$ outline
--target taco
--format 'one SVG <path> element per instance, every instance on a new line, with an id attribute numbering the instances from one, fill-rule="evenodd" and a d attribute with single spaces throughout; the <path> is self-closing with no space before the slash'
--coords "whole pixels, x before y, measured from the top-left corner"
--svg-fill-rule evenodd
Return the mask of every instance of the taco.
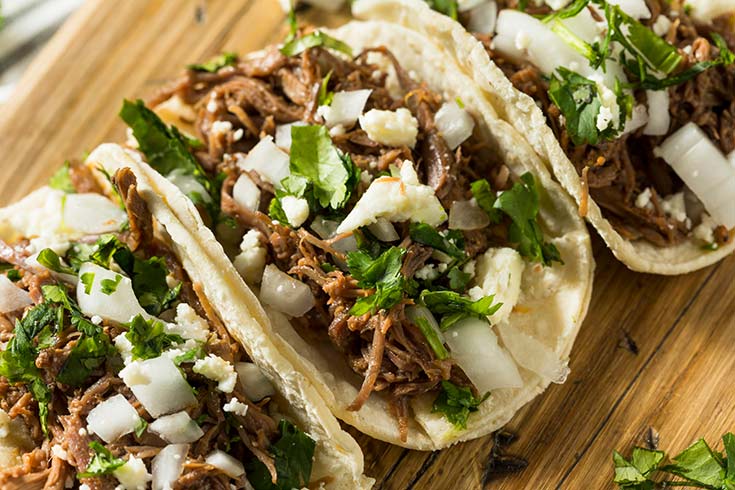
<path id="1" fill-rule="evenodd" d="M 372 437 L 411 448 L 435 449 L 492 432 L 552 382 L 564 382 L 571 347 L 589 303 L 594 266 L 588 233 L 574 206 L 524 140 L 496 115 L 472 80 L 422 36 L 393 24 L 350 23 L 333 32 L 294 30 L 287 43 L 239 58 L 226 54 L 204 65 L 195 65 L 145 105 L 126 101 L 120 115 L 131 127 L 131 143 L 161 175 L 149 175 L 163 197 L 182 191 L 190 200 L 170 204 L 179 219 L 197 223 L 196 210 L 209 225 L 254 293 L 239 298 L 244 304 L 262 303 L 270 318 L 262 325 L 288 358 L 312 380 L 336 416 Z M 202 244 L 219 251 L 219 244 Z"/>
<path id="2" fill-rule="evenodd" d="M 417 0 L 359 0 L 352 10 L 357 16 L 384 19 L 405 25 L 430 37 L 464 63 L 465 70 L 475 76 L 502 117 L 516 127 L 551 167 L 558 181 L 576 199 L 581 215 L 586 216 L 618 258 L 635 271 L 677 275 L 704 267 L 728 255 L 734 248 L 735 207 L 731 198 L 735 181 L 735 103 L 732 96 L 735 83 L 735 4 L 731 2 L 670 2 L 661 0 L 537 2 L 520 12 L 519 3 L 512 0 L 453 3 L 458 9 L 442 9 L 449 17 L 430 10 L 429 5 Z M 475 36 L 463 32 L 450 16 L 458 18 Z"/>
<path id="3" fill-rule="evenodd" d="M 0 212 L 0 332 L 3 344 L 0 361 L 0 487 L 7 490 L 44 488 L 117 489 L 210 488 L 285 489 L 322 486 L 329 488 L 368 488 L 372 482 L 362 476 L 362 456 L 356 442 L 343 432 L 315 390 L 263 336 L 257 320 L 263 312 L 225 299 L 244 286 L 238 276 L 221 269 L 198 240 L 203 233 L 179 221 L 141 176 L 139 159 L 116 145 L 103 145 L 89 156 L 87 163 L 64 166 L 47 185 Z"/>

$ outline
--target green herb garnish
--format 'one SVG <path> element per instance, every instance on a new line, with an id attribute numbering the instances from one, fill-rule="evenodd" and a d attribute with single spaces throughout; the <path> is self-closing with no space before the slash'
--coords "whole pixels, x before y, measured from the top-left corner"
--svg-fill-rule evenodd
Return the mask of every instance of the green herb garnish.
<path id="1" fill-rule="evenodd" d="M 419 328 L 429 344 L 437 358 L 441 360 L 449 358 L 449 353 L 433 327 L 431 326 L 426 318 L 416 318 L 414 322 Z"/>
<path id="2" fill-rule="evenodd" d="M 125 460 L 119 458 L 115 458 L 110 451 L 98 442 L 94 441 L 89 443 L 89 447 L 93 450 L 94 454 L 85 471 L 77 474 L 77 479 L 90 478 L 111 474 L 116 470 L 126 464 Z"/>
<path id="3" fill-rule="evenodd" d="M 159 357 L 163 351 L 174 345 L 183 343 L 184 339 L 179 335 L 166 333 L 164 327 L 163 323 L 155 319 L 146 320 L 140 315 L 136 315 L 128 325 L 128 331 L 125 335 L 132 345 L 132 349 L 133 359 L 148 359 Z"/>
<path id="4" fill-rule="evenodd" d="M 322 31 L 318 30 L 299 38 L 295 38 L 288 41 L 284 45 L 280 50 L 285 56 L 294 56 L 300 54 L 309 48 L 318 47 L 322 47 L 338 51 L 343 53 L 352 58 L 352 50 L 349 45 L 328 35 Z"/>
<path id="5" fill-rule="evenodd" d="M 451 423 L 459 429 L 467 429 L 467 421 L 470 413 L 478 411 L 479 405 L 489 397 L 489 392 L 481 397 L 475 397 L 469 388 L 464 387 L 460 387 L 448 381 L 442 381 L 441 386 L 442 390 L 434 401 L 432 411 L 434 413 L 442 413 L 447 419 Z"/>
<path id="6" fill-rule="evenodd" d="M 360 316 L 367 313 L 374 313 L 379 310 L 389 308 L 397 304 L 402 300 L 404 291 L 406 287 L 406 280 L 401 276 L 402 259 L 407 250 L 397 247 L 391 247 L 377 257 L 373 257 L 367 252 L 360 250 L 348 254 L 347 263 L 350 274 L 358 281 L 358 286 L 362 288 L 375 288 L 375 293 L 370 296 L 359 298 L 350 311 L 351 315 Z"/>
<path id="7" fill-rule="evenodd" d="M 68 193 L 76 193 L 76 189 L 72 182 L 70 174 L 70 164 L 67 160 L 49 180 L 49 187 Z"/>
<path id="8" fill-rule="evenodd" d="M 188 70 L 201 71 L 214 73 L 226 66 L 233 66 L 237 61 L 238 57 L 236 53 L 229 52 L 225 52 L 212 58 L 206 62 L 201 64 L 193 64 L 187 65 Z"/>
<path id="9" fill-rule="evenodd" d="M 494 303 L 494 295 L 486 296 L 476 301 L 453 291 L 435 291 L 423 290 L 420 296 L 420 302 L 428 308 L 434 314 L 441 317 L 440 324 L 440 329 L 444 331 L 463 319 L 473 317 L 483 319 L 494 314 L 502 305 L 502 303 Z"/>
<path id="10" fill-rule="evenodd" d="M 266 466 L 255 458 L 249 458 L 247 465 L 247 477 L 254 490 L 290 490 L 294 488 L 304 488 L 310 483 L 313 460 L 316 443 L 308 435 L 286 420 L 281 420 L 279 424 L 280 438 L 267 449 L 273 457 L 277 475 L 277 482 L 273 484 L 271 475 Z"/>

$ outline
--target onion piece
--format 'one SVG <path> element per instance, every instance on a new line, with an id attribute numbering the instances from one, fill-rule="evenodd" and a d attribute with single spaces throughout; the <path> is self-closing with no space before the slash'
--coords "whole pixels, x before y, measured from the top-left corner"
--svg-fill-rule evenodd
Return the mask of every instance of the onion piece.
<path id="1" fill-rule="evenodd" d="M 392 242 L 397 240 L 400 238 L 392 223 L 384 218 L 378 218 L 375 223 L 368 226 L 368 230 L 379 240 L 385 242 Z"/>
<path id="2" fill-rule="evenodd" d="M 620 6 L 621 10 L 633 18 L 638 20 L 643 19 L 651 19 L 651 12 L 646 4 L 645 0 L 608 0 L 608 4 Z"/>
<path id="3" fill-rule="evenodd" d="M 245 395 L 251 400 L 256 402 L 268 397 L 272 397 L 276 393 L 274 388 L 269 379 L 265 377 L 260 368 L 252 362 L 239 362 L 235 364 L 235 369 L 238 375 L 239 382 Z"/>
<path id="4" fill-rule="evenodd" d="M 729 229 L 735 228 L 735 200 L 731 199 L 735 191 L 735 169 L 719 149 L 696 124 L 690 122 L 669 137 L 658 147 L 654 149 L 654 154 L 662 158 L 670 165 L 689 188 L 702 202 L 708 212 L 716 222 L 725 226 Z"/>
<path id="5" fill-rule="evenodd" d="M 318 236 L 324 240 L 326 240 L 334 236 L 336 230 L 339 225 L 339 222 L 327 219 L 322 216 L 318 215 L 313 219 L 311 224 L 311 228 Z"/>
<path id="6" fill-rule="evenodd" d="M 308 285 L 293 278 L 280 270 L 274 264 L 270 264 L 265 267 L 262 279 L 260 295 L 261 300 L 275 309 L 292 317 L 300 317 L 313 308 L 315 304 L 315 299 L 311 290 Z"/>
<path id="7" fill-rule="evenodd" d="M 450 229 L 457 230 L 475 230 L 485 228 L 490 224 L 490 220 L 486 212 L 481 209 L 477 204 L 474 199 L 467 201 L 457 201 L 453 202 L 450 209 L 448 225 Z"/>
<path id="8" fill-rule="evenodd" d="M 330 105 L 328 106 L 319 106 L 318 113 L 322 115 L 325 121 L 326 126 L 330 128 L 340 125 L 346 128 L 350 128 L 355 124 L 362 113 L 372 91 L 369 89 L 336 92 Z"/>
<path id="9" fill-rule="evenodd" d="M 623 134 L 631 133 L 638 130 L 640 128 L 647 125 L 649 120 L 648 111 L 645 105 L 639 104 L 633 107 L 631 117 L 627 121 L 624 129 Z"/>
<path id="10" fill-rule="evenodd" d="M 450 102 L 445 102 L 435 114 L 435 123 L 437 128 L 440 132 L 450 149 L 454 150 L 472 135 L 475 124 L 474 120 L 468 111 L 460 107 L 455 100 Z"/>
<path id="11" fill-rule="evenodd" d="M 281 181 L 290 174 L 289 159 L 288 155 L 275 145 L 271 136 L 266 136 L 257 143 L 250 151 L 245 158 L 239 158 L 237 163 L 240 168 L 244 170 L 254 170 L 265 180 L 280 189 L 282 187 Z"/>
<path id="12" fill-rule="evenodd" d="M 140 420 L 138 413 L 125 397 L 121 393 L 114 396 L 100 403 L 90 411 L 87 417 L 88 430 L 94 433 L 107 443 L 111 443 L 120 437 L 134 431 Z"/>
<path id="13" fill-rule="evenodd" d="M 564 383 L 569 373 L 568 363 L 561 361 L 554 352 L 538 340 L 533 337 L 522 332 L 508 323 L 504 322 L 498 325 L 499 334 L 505 346 L 519 365 L 537 374 L 546 380 L 556 383 Z"/>
<path id="14" fill-rule="evenodd" d="M 161 417 L 156 420 L 149 425 L 150 430 L 160 435 L 162 439 L 169 443 L 178 444 L 195 442 L 203 436 L 204 432 L 194 420 L 184 411 Z"/>
<path id="15" fill-rule="evenodd" d="M 670 122 L 670 114 L 669 110 L 670 104 L 670 99 L 668 90 L 660 90 L 656 91 L 648 90 L 646 92 L 648 104 L 648 110 L 649 120 L 642 134 L 657 136 L 664 135 L 669 132 Z"/>
<path id="16" fill-rule="evenodd" d="M 206 463 L 219 469 L 232 478 L 236 478 L 245 473 L 243 465 L 240 461 L 221 450 L 214 450 L 206 456 L 205 463 Z"/>
<path id="17" fill-rule="evenodd" d="M 475 8 L 483 4 L 488 3 L 493 3 L 495 2 L 488 2 L 488 0 L 459 0 L 455 3 L 457 3 L 457 7 L 459 12 L 465 12 Z"/>
<path id="18" fill-rule="evenodd" d="M 475 264 L 475 270 L 476 276 L 474 281 L 475 287 L 471 288 L 468 293 L 473 300 L 477 300 L 489 295 L 494 295 L 494 302 L 503 304 L 489 319 L 493 325 L 507 319 L 518 301 L 521 291 L 522 276 L 525 268 L 525 262 L 519 253 L 514 249 L 505 247 L 506 248 L 490 248 L 483 254 L 477 257 Z"/>
<path id="19" fill-rule="evenodd" d="M 486 1 L 470 9 L 468 13 L 467 28 L 471 32 L 489 34 L 493 33 L 495 30 L 498 12 L 497 3 L 493 0 Z"/>
<path id="20" fill-rule="evenodd" d="M 260 204 L 261 191 L 260 190 L 247 173 L 242 173 L 238 178 L 233 188 L 232 192 L 233 198 L 238 205 L 246 209 L 253 211 L 257 211 Z"/>
<path id="21" fill-rule="evenodd" d="M 88 193 L 90 194 L 68 194 L 62 201 L 63 212 L 62 217 L 62 229 L 66 229 L 83 234 L 94 234 L 111 232 L 119 230 L 127 218 L 126 213 L 114 202 L 100 194 Z"/>
<path id="22" fill-rule="evenodd" d="M 496 336 L 491 327 L 485 320 L 474 318 L 468 318 L 458 322 L 445 333 L 445 340 L 451 351 L 451 355 L 476 387 L 482 394 L 499 388 L 519 388 L 523 386 L 523 381 L 515 363 L 506 350 L 499 346 Z"/>
<path id="23" fill-rule="evenodd" d="M 209 203 L 212 201 L 212 197 L 203 185 L 184 169 L 177 168 L 165 176 L 167 179 L 182 191 L 186 196 L 198 194 L 202 198 L 204 202 Z"/>
<path id="24" fill-rule="evenodd" d="M 185 378 L 170 358 L 162 356 L 142 361 L 133 361 L 118 374 L 151 416 L 155 417 L 179 411 L 196 404 L 197 400 Z"/>
<path id="25" fill-rule="evenodd" d="M 20 310 L 32 304 L 33 303 L 28 292 L 18 287 L 4 275 L 0 275 L 0 313 L 4 314 Z"/>
<path id="26" fill-rule="evenodd" d="M 165 446 L 152 461 L 152 490 L 170 490 L 173 484 L 181 475 L 189 448 L 189 444 L 174 444 Z"/>
<path id="27" fill-rule="evenodd" d="M 127 323 L 135 316 L 140 315 L 147 319 L 153 318 L 141 306 L 134 292 L 131 280 L 123 275 L 104 268 L 90 262 L 85 262 L 79 269 L 79 278 L 91 277 L 91 288 L 87 294 L 85 281 L 81 280 L 77 283 L 77 301 L 81 311 L 88 317 L 96 315 L 106 320 L 121 323 Z M 111 281 L 117 284 L 113 292 L 106 294 L 102 289 L 102 281 Z"/>

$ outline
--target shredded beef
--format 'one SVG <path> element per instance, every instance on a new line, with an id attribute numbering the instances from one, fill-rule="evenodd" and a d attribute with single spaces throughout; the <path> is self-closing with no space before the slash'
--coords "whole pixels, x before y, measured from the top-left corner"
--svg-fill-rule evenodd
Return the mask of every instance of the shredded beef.
<path id="1" fill-rule="evenodd" d="M 127 212 L 131 239 L 129 244 L 132 251 L 136 251 L 142 244 L 147 244 L 151 242 L 153 238 L 153 225 L 152 216 L 148 208 L 147 204 L 139 194 L 137 188 L 137 180 L 132 170 L 126 167 L 118 170 L 112 177 L 112 182 L 118 190 L 123 200 Z"/>

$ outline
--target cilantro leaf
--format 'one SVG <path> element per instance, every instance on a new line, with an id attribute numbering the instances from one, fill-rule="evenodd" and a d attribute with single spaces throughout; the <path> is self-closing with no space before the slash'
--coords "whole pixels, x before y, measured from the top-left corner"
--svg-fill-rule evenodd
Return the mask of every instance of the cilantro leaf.
<path id="1" fill-rule="evenodd" d="M 60 258 L 52 249 L 46 248 L 39 252 L 37 259 L 38 262 L 49 270 L 59 273 L 75 274 L 73 268 L 62 265 Z"/>
<path id="2" fill-rule="evenodd" d="M 292 39 L 285 43 L 280 49 L 281 53 L 287 56 L 294 56 L 300 54 L 309 48 L 318 47 L 323 47 L 341 52 L 350 57 L 353 56 L 351 47 L 347 44 L 330 36 L 319 30 L 301 37 Z"/>
<path id="3" fill-rule="evenodd" d="M 700 439 L 678 455 L 672 458 L 672 464 L 665 466 L 663 470 L 703 485 L 709 485 L 716 488 L 720 488 L 723 483 L 721 471 L 722 470 L 721 463 L 722 458 L 711 449 L 704 439 Z"/>
<path id="4" fill-rule="evenodd" d="M 115 348 L 111 344 L 108 336 L 101 332 L 93 336 L 83 335 L 74 346 L 69 356 L 62 367 L 57 377 L 59 382 L 73 386 L 80 386 L 89 376 L 93 372 L 105 363 L 108 358 L 116 352 Z"/>
<path id="5" fill-rule="evenodd" d="M 290 227 L 290 224 L 283 208 L 279 196 L 274 196 L 270 203 L 268 210 L 268 214 L 272 220 L 278 221 L 279 223 L 289 225 Z"/>
<path id="6" fill-rule="evenodd" d="M 93 285 L 95 274 L 93 273 L 85 273 L 80 276 L 80 280 L 84 286 L 85 295 L 86 294 L 90 294 Z"/>
<path id="7" fill-rule="evenodd" d="M 423 290 L 420 296 L 420 302 L 436 315 L 441 316 L 440 324 L 440 328 L 443 332 L 462 319 L 472 317 L 483 319 L 494 314 L 502 305 L 502 303 L 494 303 L 494 295 L 486 296 L 476 301 L 474 301 L 453 291 L 437 291 Z"/>
<path id="8" fill-rule="evenodd" d="M 214 73 L 226 66 L 233 66 L 237 61 L 238 57 L 236 53 L 229 52 L 225 52 L 212 58 L 206 62 L 201 64 L 191 64 L 186 66 L 189 70 L 200 71 Z"/>
<path id="9" fill-rule="evenodd" d="M 125 99 L 119 115 L 131 129 L 148 164 L 164 176 L 176 184 L 184 183 L 188 184 L 181 186 L 183 192 L 196 204 L 201 204 L 214 222 L 219 216 L 219 184 L 217 179 L 209 179 L 203 168 L 189 150 L 188 140 L 178 130 L 175 126 L 168 127 L 154 112 L 146 107 L 142 100 L 138 100 L 134 103 Z M 187 177 L 193 179 L 197 185 L 193 186 Z"/>
<path id="10" fill-rule="evenodd" d="M 438 12 L 448 16 L 456 21 L 458 18 L 458 0 L 424 0 L 432 9 Z"/>
<path id="11" fill-rule="evenodd" d="M 347 154 L 342 156 L 333 144 L 327 128 L 319 125 L 309 125 L 305 126 L 291 126 L 292 143 L 290 157 L 290 166 L 291 176 L 283 185 L 288 188 L 289 192 L 297 197 L 303 197 L 305 193 L 310 192 L 322 208 L 330 207 L 335 210 L 342 208 L 346 203 L 359 180 L 359 171 Z"/>
<path id="12" fill-rule="evenodd" d="M 460 266 L 455 266 L 448 270 L 447 276 L 449 280 L 449 286 L 453 291 L 464 292 L 472 278 L 471 274 L 465 272 L 458 267 Z"/>
<path id="13" fill-rule="evenodd" d="M 574 17 L 578 15 L 590 2 L 590 0 L 574 0 L 574 1 L 562 9 L 559 10 L 548 15 L 542 19 L 542 22 L 548 23 L 556 19 L 565 19 Z"/>
<path id="14" fill-rule="evenodd" d="M 250 458 L 247 464 L 247 477 L 254 490 L 287 490 L 306 487 L 310 483 L 314 453 L 316 445 L 315 441 L 288 421 L 282 419 L 279 424 L 280 438 L 268 449 L 274 459 L 277 475 L 277 483 L 273 483 L 269 472 L 265 465 L 255 458 Z"/>
<path id="15" fill-rule="evenodd" d="M 6 276 L 10 281 L 15 282 L 19 281 L 22 277 L 19 270 L 17 269 L 10 269 L 6 272 Z"/>
<path id="16" fill-rule="evenodd" d="M 442 360 L 449 358 L 449 353 L 435 330 L 431 326 L 426 318 L 415 318 L 414 323 L 417 325 L 429 344 L 438 359 Z"/>
<path id="17" fill-rule="evenodd" d="M 479 207 L 487 214 L 491 221 L 491 223 L 499 223 L 502 218 L 502 213 L 497 209 L 494 206 L 496 199 L 496 194 L 493 192 L 489 183 L 486 179 L 481 179 L 471 183 L 471 192 Z"/>
<path id="18" fill-rule="evenodd" d="M 70 174 L 70 164 L 67 160 L 54 174 L 49 181 L 49 187 L 68 193 L 76 193 L 76 189 L 72 182 Z"/>
<path id="19" fill-rule="evenodd" d="M 93 441 L 88 444 L 94 453 L 85 471 L 77 474 L 77 479 L 90 478 L 110 474 L 127 463 L 124 459 L 115 458 L 110 451 L 97 441 Z"/>
<path id="20" fill-rule="evenodd" d="M 575 145 L 580 145 L 584 143 L 597 144 L 600 137 L 596 121 L 602 105 L 598 95 L 596 83 L 574 72 L 563 67 L 557 67 L 557 73 L 552 74 L 548 92 L 550 98 L 562 113 L 565 119 L 565 125 Z"/>
<path id="21" fill-rule="evenodd" d="M 194 362 L 197 360 L 205 357 L 206 353 L 202 345 L 198 345 L 194 348 L 193 348 L 178 356 L 174 360 L 174 365 L 179 366 L 184 363 Z"/>
<path id="22" fill-rule="evenodd" d="M 101 288 L 101 292 L 106 295 L 111 295 L 116 291 L 118 286 L 122 279 L 122 275 L 116 273 L 115 279 L 104 279 L 100 281 Z"/>
<path id="23" fill-rule="evenodd" d="M 148 425 L 147 421 L 141 417 L 138 422 L 134 430 L 134 434 L 139 438 L 144 434 L 147 429 Z"/>
<path id="24" fill-rule="evenodd" d="M 321 106 L 328 106 L 332 103 L 334 96 L 334 92 L 328 90 L 328 86 L 332 73 L 331 69 L 327 74 L 322 80 L 320 87 L 318 98 L 318 104 Z"/>
<path id="25" fill-rule="evenodd" d="M 461 232 L 455 231 L 449 231 L 441 234 L 434 228 L 424 223 L 411 223 L 409 230 L 410 237 L 414 241 L 426 245 L 444 253 L 455 259 L 464 259 L 466 255 L 462 248 L 464 244 Z"/>
<path id="26" fill-rule="evenodd" d="M 503 192 L 497 198 L 494 207 L 500 210 L 512 219 L 509 231 L 509 240 L 513 243 L 517 243 L 519 253 L 523 256 L 547 266 L 555 261 L 563 263 L 558 249 L 552 244 L 544 241 L 543 234 L 537 221 L 539 209 L 539 196 L 534 177 L 530 172 L 520 176 L 520 181 L 515 183 L 511 189 Z"/>
<path id="27" fill-rule="evenodd" d="M 441 387 L 442 389 L 433 404 L 432 413 L 442 413 L 449 422 L 459 429 L 466 429 L 469 414 L 478 410 L 479 405 L 489 397 L 489 392 L 481 397 L 475 397 L 469 388 L 464 387 L 460 387 L 448 381 L 441 381 Z"/>
<path id="28" fill-rule="evenodd" d="M 375 294 L 358 299 L 350 311 L 352 315 L 359 316 L 369 312 L 374 313 L 379 310 L 390 308 L 402 300 L 406 282 L 401 274 L 402 259 L 407 250 L 397 247 L 391 247 L 376 258 L 362 250 L 349 253 L 347 259 L 348 270 L 353 277 L 358 280 L 358 286 L 362 288 L 375 288 Z"/>
<path id="29" fill-rule="evenodd" d="M 174 334 L 170 334 L 165 332 L 163 323 L 154 319 L 148 320 L 144 319 L 141 315 L 136 315 L 127 326 L 129 331 L 125 333 L 126 338 L 130 341 L 133 346 L 132 351 L 133 359 L 150 359 L 160 356 L 163 351 L 176 344 L 183 343 L 184 339 L 180 335 Z"/>
<path id="30" fill-rule="evenodd" d="M 665 454 L 661 451 L 655 451 L 637 447 L 633 449 L 632 461 L 628 461 L 616 451 L 613 454 L 613 459 L 615 466 L 615 473 L 614 482 L 620 485 L 628 486 L 641 484 L 646 482 L 650 474 L 656 470 L 665 457 Z"/>

